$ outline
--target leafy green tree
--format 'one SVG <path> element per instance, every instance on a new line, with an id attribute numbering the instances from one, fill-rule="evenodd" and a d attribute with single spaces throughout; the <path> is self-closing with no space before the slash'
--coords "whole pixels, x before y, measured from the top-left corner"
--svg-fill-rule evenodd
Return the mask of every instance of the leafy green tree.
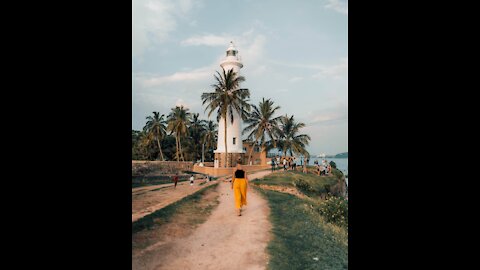
<path id="1" fill-rule="evenodd" d="M 195 161 L 200 159 L 201 158 L 202 146 L 202 137 L 206 130 L 206 121 L 204 120 L 200 120 L 199 117 L 199 113 L 193 113 L 191 116 L 189 127 L 189 135 L 190 133 L 189 140 L 189 146 L 190 146 L 193 157 L 192 159 Z"/>
<path id="2" fill-rule="evenodd" d="M 210 120 L 209 120 L 206 125 L 205 131 L 202 137 L 202 143 L 205 147 L 207 154 L 210 154 L 210 158 L 213 159 L 213 149 L 217 140 L 217 135 L 218 131 L 217 129 L 218 125 L 214 122 Z"/>
<path id="3" fill-rule="evenodd" d="M 176 158 L 178 162 L 181 158 L 184 162 L 185 160 L 184 155 L 183 155 L 181 139 L 188 134 L 188 130 L 187 126 L 188 124 L 188 120 L 190 116 L 189 109 L 182 106 L 177 106 L 174 108 L 172 108 L 170 113 L 167 117 L 167 123 L 168 121 L 167 129 L 171 134 L 175 134 L 176 144 Z"/>
<path id="4" fill-rule="evenodd" d="M 258 107 L 252 104 L 253 111 L 248 115 L 246 122 L 247 126 L 243 129 L 243 134 L 249 132 L 247 139 L 253 141 L 253 145 L 251 149 L 249 154 L 248 163 L 250 163 L 250 158 L 252 155 L 254 147 L 260 141 L 261 149 L 265 149 L 266 142 L 270 139 L 275 147 L 276 143 L 275 142 L 279 129 L 278 124 L 280 120 L 280 116 L 278 117 L 274 117 L 275 112 L 281 107 L 279 106 L 274 106 L 274 102 L 269 99 L 262 98 L 262 101 L 260 102 Z"/>
<path id="5" fill-rule="evenodd" d="M 308 155 L 306 147 L 311 139 L 309 135 L 303 134 L 298 134 L 300 131 L 300 129 L 305 127 L 305 124 L 300 122 L 296 122 L 293 115 L 289 117 L 286 115 L 280 118 L 279 133 L 278 135 L 279 139 L 277 144 L 280 151 L 286 156 L 288 150 L 291 156 L 293 153 L 297 154 Z"/>
<path id="6" fill-rule="evenodd" d="M 166 122 L 164 118 L 164 114 L 161 115 L 157 112 L 153 112 L 153 116 L 149 116 L 145 119 L 147 119 L 146 125 L 144 127 L 144 131 L 148 133 L 151 133 L 151 135 L 155 140 L 157 143 L 158 148 L 160 153 L 161 159 L 163 162 L 165 160 L 163 154 L 161 144 L 161 140 L 165 137 L 167 132 L 166 129 Z"/>

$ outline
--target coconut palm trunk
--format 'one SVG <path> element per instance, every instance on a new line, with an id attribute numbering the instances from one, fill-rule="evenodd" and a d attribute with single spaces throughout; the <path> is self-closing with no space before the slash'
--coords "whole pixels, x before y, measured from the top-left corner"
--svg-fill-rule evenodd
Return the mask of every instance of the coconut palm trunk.
<path id="1" fill-rule="evenodd" d="M 183 151 L 181 145 L 181 138 L 179 135 L 179 144 L 180 152 L 180 156 L 182 159 L 182 161 L 185 161 L 184 154 L 183 156 Z"/>
<path id="2" fill-rule="evenodd" d="M 178 141 L 178 137 L 176 134 L 175 138 L 176 142 L 176 157 L 178 163 L 179 160 L 179 154 L 178 156 L 179 152 Z"/>
<path id="3" fill-rule="evenodd" d="M 248 159 L 248 164 L 246 165 L 249 165 L 251 160 L 251 157 L 253 153 L 254 148 L 258 140 L 255 140 L 253 144 L 252 145 L 252 149 L 251 147 L 250 153 Z"/>
<path id="4" fill-rule="evenodd" d="M 157 139 L 156 138 L 157 142 L 159 148 L 162 161 L 164 161 L 164 157 L 162 151 L 160 142 L 158 138 Z"/>

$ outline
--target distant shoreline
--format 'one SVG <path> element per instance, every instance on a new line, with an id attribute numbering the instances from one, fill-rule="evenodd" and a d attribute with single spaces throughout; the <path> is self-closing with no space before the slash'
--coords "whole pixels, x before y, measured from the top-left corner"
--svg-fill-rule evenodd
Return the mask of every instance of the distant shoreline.
<path id="1" fill-rule="evenodd" d="M 341 153 L 333 155 L 325 155 L 324 158 L 340 158 L 338 159 L 347 158 L 348 160 L 348 152 L 343 152 L 345 153 Z M 311 157 L 317 158 L 321 158 L 323 157 L 321 156 L 325 154 L 318 154 L 316 155 L 311 155 Z"/>

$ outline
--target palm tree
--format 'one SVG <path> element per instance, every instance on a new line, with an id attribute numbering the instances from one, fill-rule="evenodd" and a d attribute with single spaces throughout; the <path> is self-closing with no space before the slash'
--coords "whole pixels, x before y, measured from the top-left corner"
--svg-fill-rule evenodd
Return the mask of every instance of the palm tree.
<path id="1" fill-rule="evenodd" d="M 305 127 L 305 124 L 300 122 L 299 123 L 295 122 L 293 115 L 289 117 L 286 115 L 280 118 L 279 136 L 279 140 L 277 145 L 279 150 L 281 150 L 284 154 L 285 157 L 288 150 L 292 156 L 292 153 L 296 153 L 305 155 L 309 155 L 308 154 L 306 147 L 311 139 L 309 135 L 303 134 L 298 134 L 301 128 Z"/>
<path id="2" fill-rule="evenodd" d="M 199 117 L 199 113 L 193 113 L 191 118 L 190 121 L 189 125 L 189 129 L 191 140 L 190 139 L 191 144 L 190 144 L 193 151 L 194 160 L 198 160 L 198 157 L 202 154 L 200 153 L 201 151 L 200 147 L 201 143 L 201 140 L 206 128 L 206 121 L 204 120 L 200 120 Z"/>
<path id="3" fill-rule="evenodd" d="M 218 125 L 214 122 L 210 120 L 207 123 L 202 139 L 202 145 L 208 149 L 213 148 L 215 144 L 217 137 L 217 127 Z"/>
<path id="4" fill-rule="evenodd" d="M 141 132 L 142 131 L 133 130 L 132 128 L 132 160 L 136 160 L 141 159 L 140 157 L 140 153 L 139 153 L 141 150 L 139 146 L 139 140 Z"/>
<path id="5" fill-rule="evenodd" d="M 143 154 L 143 157 L 146 159 L 151 159 L 151 152 L 152 154 L 151 148 L 153 143 L 155 139 L 152 133 L 146 132 L 147 131 L 143 131 L 139 133 L 138 138 L 138 143 L 137 141 L 138 147 L 142 150 Z"/>
<path id="6" fill-rule="evenodd" d="M 161 160 L 163 161 L 165 160 L 163 154 L 160 142 L 165 136 L 166 134 L 166 122 L 164 118 L 164 114 L 161 115 L 157 112 L 153 112 L 153 117 L 148 115 L 147 120 L 144 130 L 145 131 L 152 134 L 156 141 L 160 152 Z"/>
<path id="7" fill-rule="evenodd" d="M 260 141 L 261 149 L 265 149 L 265 144 L 268 137 L 273 143 L 274 148 L 276 145 L 275 141 L 277 136 L 275 135 L 279 133 L 278 122 L 280 121 L 280 117 L 273 117 L 274 113 L 281 107 L 279 106 L 274 107 L 274 102 L 269 99 L 262 98 L 262 101 L 260 102 L 258 107 L 252 104 L 253 109 L 246 121 L 247 125 L 249 125 L 244 128 L 243 133 L 250 132 L 247 138 L 249 140 L 253 140 L 253 144 L 249 155 L 248 164 L 250 163 L 250 159 L 252 155 L 253 151 L 255 145 Z"/>
<path id="8" fill-rule="evenodd" d="M 167 130 L 170 131 L 170 134 L 174 133 L 176 141 L 176 158 L 178 162 L 181 157 L 184 162 L 185 160 L 181 144 L 181 137 L 185 136 L 188 132 L 187 125 L 190 114 L 188 111 L 189 109 L 182 106 L 177 106 L 174 108 L 172 108 L 170 113 L 167 117 L 168 124 L 167 126 Z"/>
<path id="9" fill-rule="evenodd" d="M 227 72 L 222 67 L 222 75 L 217 70 L 217 75 L 214 76 L 217 82 L 212 85 L 214 92 L 203 93 L 201 97 L 203 102 L 202 105 L 208 103 L 205 111 L 209 110 L 208 115 L 209 118 L 213 111 L 217 110 L 217 122 L 222 118 L 224 119 L 224 130 L 225 160 L 224 167 L 227 167 L 227 158 L 228 154 L 227 143 L 227 114 L 230 118 L 231 123 L 233 123 L 233 113 L 236 112 L 245 120 L 246 116 L 245 112 L 250 110 L 250 105 L 248 104 L 246 99 L 250 97 L 249 89 L 240 89 L 238 88 L 241 82 L 245 81 L 244 76 L 239 76 L 231 69 Z"/>

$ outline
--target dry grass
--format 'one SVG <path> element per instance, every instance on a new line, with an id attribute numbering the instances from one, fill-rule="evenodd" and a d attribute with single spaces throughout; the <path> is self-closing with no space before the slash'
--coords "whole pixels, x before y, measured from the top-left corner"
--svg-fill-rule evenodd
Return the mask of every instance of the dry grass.
<path id="1" fill-rule="evenodd" d="M 206 221 L 209 215 L 218 204 L 218 193 L 216 188 L 219 184 L 214 184 L 198 191 L 168 206 L 140 219 L 132 224 L 132 254 L 137 254 L 150 246 L 179 237 L 184 237 L 191 233 L 198 225 Z"/>

